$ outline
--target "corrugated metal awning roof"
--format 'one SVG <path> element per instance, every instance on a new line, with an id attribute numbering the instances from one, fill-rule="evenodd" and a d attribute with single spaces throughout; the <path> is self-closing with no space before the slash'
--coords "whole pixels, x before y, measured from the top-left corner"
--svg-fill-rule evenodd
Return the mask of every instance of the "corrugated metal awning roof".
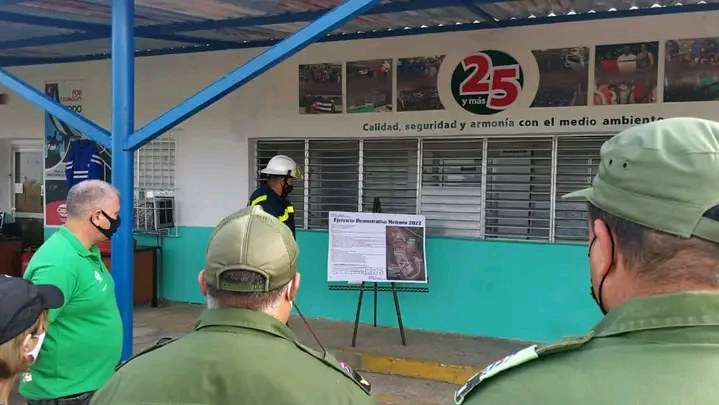
<path id="1" fill-rule="evenodd" d="M 374 8 L 328 35 L 323 41 L 358 39 L 540 24 L 673 13 L 719 10 L 719 0 L 599 0 L 384 0 Z M 339 4 L 341 0 L 136 0 L 136 48 L 138 56 L 269 46 L 281 40 Z M 17 65 L 103 59 L 109 57 L 111 8 L 109 0 L 0 0 L 0 65 Z"/>

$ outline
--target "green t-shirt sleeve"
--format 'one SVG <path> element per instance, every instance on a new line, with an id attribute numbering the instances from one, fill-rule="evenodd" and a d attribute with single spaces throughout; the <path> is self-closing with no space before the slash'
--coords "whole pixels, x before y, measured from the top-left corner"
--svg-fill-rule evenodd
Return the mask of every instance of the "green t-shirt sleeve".
<path id="1" fill-rule="evenodd" d="M 64 263 L 55 263 L 46 262 L 39 263 L 27 273 L 30 277 L 26 277 L 34 284 L 54 285 L 62 291 L 65 299 L 65 304 L 71 298 L 75 289 L 77 278 L 75 272 Z M 64 305 L 56 309 L 51 309 L 48 314 L 50 323 L 54 322 L 57 317 L 64 307 Z"/>

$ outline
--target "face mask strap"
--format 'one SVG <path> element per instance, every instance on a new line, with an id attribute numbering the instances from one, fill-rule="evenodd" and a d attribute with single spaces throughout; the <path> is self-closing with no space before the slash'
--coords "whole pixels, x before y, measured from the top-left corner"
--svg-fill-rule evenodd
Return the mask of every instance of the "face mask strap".
<path id="1" fill-rule="evenodd" d="M 284 181 L 283 180 L 282 189 L 282 196 L 283 198 L 287 197 L 292 190 L 293 190 L 293 186 L 288 183 L 289 179 L 293 176 L 291 176 L 292 171 L 288 170 L 286 175 L 282 177 Z"/>
<path id="2" fill-rule="evenodd" d="M 31 334 L 31 336 L 37 338 L 38 340 L 36 346 L 26 355 L 32 357 L 32 361 L 34 362 L 36 361 L 44 341 L 47 332 L 43 332 L 39 334 Z"/>
<path id="3" fill-rule="evenodd" d="M 602 278 L 600 282 L 597 294 L 595 296 L 593 285 L 590 286 L 590 293 L 592 297 L 599 307 L 602 313 L 606 315 L 608 311 L 604 307 L 602 299 L 602 292 L 604 283 L 609 273 L 614 265 L 614 253 L 615 247 L 614 238 L 610 230 L 611 252 L 611 260 L 609 268 Z M 591 256 L 591 249 L 593 245 L 596 240 L 596 235 L 590 244 L 589 249 L 588 256 Z"/>
<path id="4" fill-rule="evenodd" d="M 120 217 L 114 218 L 110 217 L 104 210 L 100 209 L 100 213 L 107 219 L 110 225 L 110 228 L 106 229 L 103 228 L 91 221 L 90 221 L 93 226 L 101 233 L 106 237 L 110 239 L 119 227 L 120 223 Z"/>

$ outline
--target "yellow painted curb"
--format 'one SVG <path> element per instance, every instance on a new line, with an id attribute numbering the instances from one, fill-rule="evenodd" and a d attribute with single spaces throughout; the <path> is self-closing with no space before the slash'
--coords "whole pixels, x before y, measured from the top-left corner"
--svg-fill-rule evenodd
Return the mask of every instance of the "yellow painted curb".
<path id="1" fill-rule="evenodd" d="M 446 364 L 425 360 L 399 358 L 369 353 L 361 353 L 361 370 L 372 373 L 385 374 L 444 382 L 454 384 L 462 384 L 476 373 L 482 370 L 476 368 L 467 366 Z"/>

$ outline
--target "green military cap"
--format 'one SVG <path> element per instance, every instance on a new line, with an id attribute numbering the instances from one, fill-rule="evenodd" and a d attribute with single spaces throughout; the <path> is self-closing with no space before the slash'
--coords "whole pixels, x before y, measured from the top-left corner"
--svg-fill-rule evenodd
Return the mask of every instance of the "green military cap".
<path id="1" fill-rule="evenodd" d="M 208 285 L 221 291 L 240 292 L 268 292 L 284 286 L 292 280 L 297 271 L 298 247 L 289 228 L 273 216 L 265 212 L 260 206 L 256 205 L 241 210 L 223 219 L 213 231 L 207 247 L 205 272 Z M 254 272 L 263 275 L 266 281 L 264 285 L 252 285 L 240 282 L 233 282 L 229 277 L 221 277 L 224 272 L 232 270 L 241 270 Z"/>
<path id="2" fill-rule="evenodd" d="M 693 236 L 719 243 L 719 223 L 704 216 L 707 211 L 719 204 L 719 123 L 695 118 L 671 118 L 637 126 L 624 130 L 604 143 L 600 151 L 600 162 L 597 173 L 590 188 L 567 194 L 563 198 L 584 198 L 599 208 L 613 215 L 649 228 L 684 238 Z"/>

